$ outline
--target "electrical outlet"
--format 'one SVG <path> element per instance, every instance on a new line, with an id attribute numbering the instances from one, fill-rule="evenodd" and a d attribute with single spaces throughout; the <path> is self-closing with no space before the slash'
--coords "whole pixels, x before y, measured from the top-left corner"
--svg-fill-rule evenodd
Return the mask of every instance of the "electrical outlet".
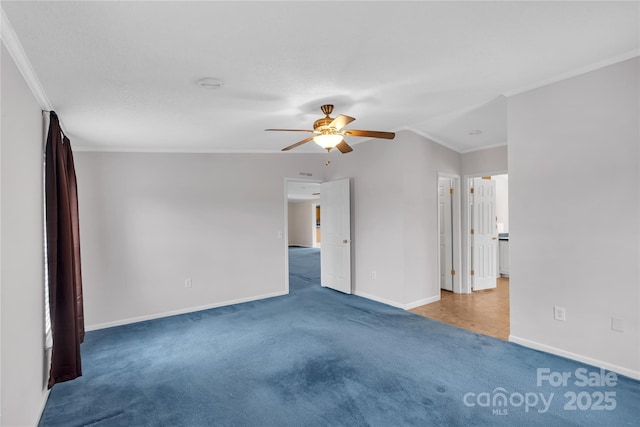
<path id="1" fill-rule="evenodd" d="M 564 307 L 556 306 L 554 306 L 554 319 L 560 321 L 566 321 L 566 312 Z"/>
<path id="2" fill-rule="evenodd" d="M 186 278 L 184 284 L 185 288 L 192 288 L 192 279 L 190 278 Z"/>
<path id="3" fill-rule="evenodd" d="M 372 271 L 371 276 L 373 280 L 374 278 L 374 281 L 377 277 L 377 275 L 376 271 Z"/>
<path id="4" fill-rule="evenodd" d="M 624 332 L 624 323 L 623 319 L 612 317 L 611 320 L 611 328 L 613 331 L 620 332 Z"/>

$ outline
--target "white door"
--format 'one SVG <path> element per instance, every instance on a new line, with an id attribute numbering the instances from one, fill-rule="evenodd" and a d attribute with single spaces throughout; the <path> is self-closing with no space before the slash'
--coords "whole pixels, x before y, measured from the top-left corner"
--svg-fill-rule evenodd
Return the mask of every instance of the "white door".
<path id="1" fill-rule="evenodd" d="M 471 238 L 472 244 L 472 287 L 474 291 L 493 288 L 497 287 L 497 242 L 496 203 L 496 188 L 495 181 L 475 177 L 473 181 L 472 208 L 472 234 Z"/>
<path id="2" fill-rule="evenodd" d="M 452 189 L 453 187 L 451 178 L 439 178 L 438 183 L 438 201 L 439 211 L 438 215 L 439 237 L 439 259 L 440 281 L 441 289 L 453 291 L 453 276 L 451 273 L 453 269 L 452 236 Z"/>
<path id="3" fill-rule="evenodd" d="M 349 178 L 340 180 L 321 183 L 321 205 L 322 209 L 321 236 L 322 247 L 321 254 L 321 285 L 344 293 L 351 294 L 351 246 L 350 223 L 350 203 Z"/>

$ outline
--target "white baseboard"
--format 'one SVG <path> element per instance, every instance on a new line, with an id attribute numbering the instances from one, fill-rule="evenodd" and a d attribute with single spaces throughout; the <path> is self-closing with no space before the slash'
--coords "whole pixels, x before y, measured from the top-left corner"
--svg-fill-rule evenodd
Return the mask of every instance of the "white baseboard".
<path id="1" fill-rule="evenodd" d="M 406 310 L 410 310 L 417 307 L 439 301 L 441 298 L 439 293 L 438 295 L 431 297 L 423 299 L 410 303 L 404 305 L 403 308 Z"/>
<path id="2" fill-rule="evenodd" d="M 192 307 L 147 315 L 98 324 L 86 326 L 84 330 L 90 331 L 113 327 L 150 320 L 177 315 L 189 313 L 232 305 L 259 300 L 286 295 L 288 292 L 280 291 L 274 293 L 239 299 L 221 302 L 200 306 Z"/>
<path id="3" fill-rule="evenodd" d="M 374 295 L 356 291 L 354 294 L 357 296 L 372 300 L 381 303 L 395 307 L 400 308 L 404 308 L 404 305 L 395 301 L 389 300 L 382 298 L 378 297 Z"/>
<path id="4" fill-rule="evenodd" d="M 50 390 L 45 388 L 44 393 L 44 397 L 41 403 L 41 405 L 36 422 L 33 425 L 37 426 L 39 423 L 47 403 L 50 392 Z M 1 423 L 1 418 L 0 420 L 0 426 L 5 425 Z"/>
<path id="5" fill-rule="evenodd" d="M 640 380 L 640 371 L 636 371 L 615 365 L 586 356 L 574 353 L 523 338 L 512 335 L 509 335 L 509 341 L 530 348 L 575 360 L 584 363 L 600 368 L 615 372 L 622 375 L 638 380 Z"/>
<path id="6" fill-rule="evenodd" d="M 420 300 L 405 304 L 383 298 L 370 294 L 356 291 L 355 295 L 368 299 L 381 303 L 406 310 L 408 310 L 427 304 L 440 300 L 440 295 Z"/>

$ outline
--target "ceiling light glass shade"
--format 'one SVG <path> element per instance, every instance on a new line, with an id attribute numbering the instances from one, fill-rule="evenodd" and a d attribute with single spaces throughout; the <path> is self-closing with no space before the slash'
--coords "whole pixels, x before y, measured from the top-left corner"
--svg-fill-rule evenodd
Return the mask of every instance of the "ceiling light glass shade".
<path id="1" fill-rule="evenodd" d="M 343 136 L 339 134 L 320 134 L 322 135 L 317 135 L 313 137 L 314 142 L 320 146 L 325 149 L 329 149 L 333 148 L 343 140 Z"/>

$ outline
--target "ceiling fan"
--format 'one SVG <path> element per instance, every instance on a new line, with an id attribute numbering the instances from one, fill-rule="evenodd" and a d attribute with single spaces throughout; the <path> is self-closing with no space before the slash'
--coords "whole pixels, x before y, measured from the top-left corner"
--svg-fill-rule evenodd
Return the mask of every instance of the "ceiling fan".
<path id="1" fill-rule="evenodd" d="M 335 118 L 329 117 L 333 110 L 334 106 L 330 104 L 321 105 L 321 110 L 326 116 L 315 121 L 313 126 L 313 130 L 289 129 L 264 129 L 267 131 L 277 131 L 308 132 L 316 135 L 309 137 L 282 149 L 282 151 L 287 151 L 302 145 L 312 140 L 328 151 L 336 147 L 342 153 L 347 153 L 354 150 L 344 141 L 344 136 L 353 136 L 374 138 L 393 139 L 396 133 L 390 132 L 386 132 L 365 130 L 345 129 L 343 128 L 356 119 L 345 115 L 340 115 Z"/>

